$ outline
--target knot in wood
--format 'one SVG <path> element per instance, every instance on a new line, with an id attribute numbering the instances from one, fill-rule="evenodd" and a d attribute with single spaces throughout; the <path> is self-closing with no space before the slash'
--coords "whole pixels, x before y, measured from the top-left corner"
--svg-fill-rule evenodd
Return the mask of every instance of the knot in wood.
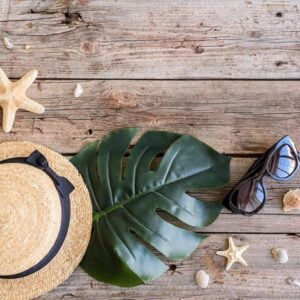
<path id="1" fill-rule="evenodd" d="M 83 41 L 82 43 L 81 41 L 80 49 L 83 53 L 88 54 L 94 54 L 97 50 L 97 44 L 96 42 L 88 41 Z"/>

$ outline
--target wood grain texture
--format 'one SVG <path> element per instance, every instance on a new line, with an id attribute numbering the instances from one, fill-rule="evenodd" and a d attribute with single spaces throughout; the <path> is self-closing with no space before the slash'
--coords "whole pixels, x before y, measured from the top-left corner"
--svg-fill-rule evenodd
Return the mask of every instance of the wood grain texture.
<path id="1" fill-rule="evenodd" d="M 255 154 L 262 153 L 281 137 L 287 133 L 291 135 L 296 144 L 300 148 L 299 121 L 300 103 L 299 99 L 300 91 L 299 81 L 146 81 L 115 81 L 111 80 L 103 81 L 81 81 L 83 89 L 83 95 L 79 98 L 74 98 L 73 93 L 77 81 L 67 81 L 41 80 L 28 90 L 28 95 L 45 106 L 46 110 L 45 114 L 39 116 L 26 112 L 18 112 L 12 132 L 8 135 L 0 131 L 0 140 L 23 139 L 34 141 L 47 145 L 62 153 L 76 153 L 85 145 L 96 139 L 102 138 L 107 132 L 120 127 L 139 127 L 145 130 L 154 129 L 175 131 L 193 135 L 207 143 L 221 152 L 232 154 Z M 9 70 L 5 69 L 10 76 Z"/>
<path id="2" fill-rule="evenodd" d="M 215 0 L 137 0 L 129 1 L 125 0 L 111 1 L 84 0 L 70 1 L 60 0 L 32 1 L 6 0 L 1 2 L 0 29 L 3 35 L 9 36 L 15 45 L 15 49 L 9 50 L 2 47 L 0 58 L 0 65 L 8 69 L 13 77 L 20 77 L 24 72 L 33 67 L 37 68 L 43 78 L 90 78 L 101 79 L 105 78 L 164 79 L 234 78 L 299 78 L 300 74 L 299 37 L 300 31 L 300 13 L 298 0 L 272 1 L 249 0 L 241 1 L 230 0 L 225 3 Z M 29 50 L 24 49 L 24 45 L 31 45 Z"/>
<path id="3" fill-rule="evenodd" d="M 38 299 L 112 299 L 116 300 L 143 299 L 173 299 L 177 300 L 206 299 L 269 299 L 273 297 L 283 299 L 300 299 L 300 288 L 288 285 L 286 279 L 290 277 L 300 278 L 300 269 L 299 236 L 295 236 L 280 234 L 275 235 L 255 234 L 231 234 L 238 245 L 249 244 L 250 246 L 243 256 L 248 263 L 249 267 L 243 267 L 236 263 L 229 272 L 225 272 L 225 258 L 215 255 L 216 251 L 227 248 L 226 234 L 213 234 L 203 242 L 191 257 L 183 262 L 166 262 L 176 265 L 176 270 L 167 272 L 159 279 L 132 289 L 119 288 L 100 283 L 87 276 L 79 267 L 66 282 L 53 291 Z M 289 261 L 285 264 L 278 264 L 271 258 L 271 251 L 272 247 L 285 247 L 289 252 Z M 204 269 L 210 276 L 211 280 L 208 289 L 201 289 L 194 283 L 194 273 L 200 269 Z"/>
<path id="4" fill-rule="evenodd" d="M 299 120 L 300 104 L 300 55 L 300 6 L 298 0 L 246 0 L 242 1 L 192 0 L 22 0 L 0 1 L 0 65 L 11 78 L 19 78 L 32 68 L 38 68 L 40 80 L 29 89 L 28 95 L 46 107 L 46 113 L 41 116 L 22 111 L 18 112 L 14 128 L 10 135 L 0 133 L 0 141 L 13 140 L 27 140 L 43 144 L 69 157 L 87 144 L 102 137 L 110 131 L 119 127 L 140 127 L 143 131 L 153 129 L 175 131 L 193 135 L 220 151 L 233 156 L 231 167 L 231 184 L 213 191 L 203 190 L 191 194 L 200 199 L 221 200 L 257 157 L 283 135 L 290 134 L 300 150 Z M 299 173 L 293 180 L 283 183 L 267 179 L 268 201 L 260 214 L 249 218 L 232 214 L 224 209 L 215 223 L 198 231 L 207 232 L 210 236 L 191 257 L 183 262 L 166 261 L 175 271 L 169 271 L 162 278 L 133 289 L 123 289 L 97 282 L 78 268 L 68 280 L 56 289 L 38 299 L 65 299 L 160 300 L 238 299 L 253 298 L 260 299 L 281 298 L 300 299 L 300 288 L 290 286 L 285 282 L 288 277 L 300 278 L 300 260 L 299 245 L 300 227 L 299 210 L 283 214 L 281 198 L 291 188 L 300 187 Z M 226 237 L 230 234 L 241 244 L 249 243 L 250 247 L 244 255 L 250 266 L 246 268 L 237 265 L 229 272 L 224 272 L 225 260 L 215 255 L 216 251 L 226 248 Z M 272 247 L 284 247 L 289 251 L 290 261 L 284 265 L 275 264 L 269 252 Z M 208 290 L 201 290 L 194 284 L 194 273 L 203 268 L 212 276 Z M 74 98 L 73 93 L 77 81 L 82 84 L 84 92 L 80 98 Z M 14 44 L 14 49 L 5 49 L 2 39 L 6 35 Z M 160 215 L 178 226 L 185 226 L 162 211 Z M 247 81 L 242 79 L 260 79 Z"/>

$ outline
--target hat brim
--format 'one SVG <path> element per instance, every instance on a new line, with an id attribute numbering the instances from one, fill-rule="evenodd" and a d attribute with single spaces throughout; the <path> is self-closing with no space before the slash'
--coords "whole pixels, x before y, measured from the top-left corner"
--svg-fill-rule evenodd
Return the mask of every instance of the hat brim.
<path id="1" fill-rule="evenodd" d="M 0 161 L 11 158 L 28 156 L 36 150 L 42 153 L 46 158 L 52 169 L 59 175 L 65 177 L 74 185 L 75 189 L 70 196 L 71 210 L 71 215 L 69 227 L 67 235 L 63 244 L 56 256 L 45 266 L 40 270 L 30 275 L 21 278 L 13 279 L 0 279 L 0 299 L 31 299 L 43 294 L 53 289 L 67 279 L 78 265 L 84 255 L 90 239 L 92 224 L 92 206 L 88 191 L 83 180 L 76 169 L 66 158 L 59 154 L 44 146 L 29 142 L 18 142 L 5 142 L 0 144 Z"/>

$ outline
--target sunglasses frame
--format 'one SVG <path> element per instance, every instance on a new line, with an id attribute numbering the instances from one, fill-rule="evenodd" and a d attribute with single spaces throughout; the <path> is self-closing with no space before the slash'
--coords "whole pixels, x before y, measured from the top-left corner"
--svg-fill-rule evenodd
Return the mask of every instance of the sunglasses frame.
<path id="1" fill-rule="evenodd" d="M 300 163 L 299 158 L 299 154 L 296 149 L 295 145 L 290 136 L 286 135 L 278 141 L 270 148 L 260 157 L 256 160 L 244 175 L 226 196 L 223 201 L 223 205 L 234 213 L 241 214 L 247 216 L 251 216 L 255 214 L 260 211 L 263 207 L 267 199 L 267 192 L 264 183 L 264 177 L 268 176 L 278 181 L 286 181 L 292 178 L 296 174 L 299 169 Z M 238 208 L 233 204 L 232 197 L 237 190 L 246 182 L 256 180 L 262 187 L 264 194 L 264 198 L 260 205 L 256 209 L 251 212 L 247 212 Z M 269 164 L 271 159 L 276 151 L 284 146 L 288 146 L 292 151 L 295 158 L 296 164 L 295 168 L 291 174 L 284 178 L 278 177 L 272 174 L 269 169 Z"/>

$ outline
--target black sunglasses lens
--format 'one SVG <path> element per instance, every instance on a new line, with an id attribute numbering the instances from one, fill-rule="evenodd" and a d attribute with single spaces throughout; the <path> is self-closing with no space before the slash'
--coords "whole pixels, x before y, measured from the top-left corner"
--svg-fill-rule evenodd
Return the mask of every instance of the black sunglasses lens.
<path id="1" fill-rule="evenodd" d="M 271 157 L 268 164 L 268 170 L 269 174 L 278 179 L 285 179 L 291 176 L 295 171 L 297 169 L 298 163 L 295 151 L 288 145 L 286 144 L 276 150 Z"/>
<path id="2" fill-rule="evenodd" d="M 239 185 L 238 189 L 235 190 L 231 196 L 231 202 L 239 211 L 247 213 L 251 213 L 255 211 L 262 205 L 266 198 L 265 191 L 261 183 L 258 181 L 254 179 L 254 180 L 245 181 L 245 182 L 240 185 Z"/>

